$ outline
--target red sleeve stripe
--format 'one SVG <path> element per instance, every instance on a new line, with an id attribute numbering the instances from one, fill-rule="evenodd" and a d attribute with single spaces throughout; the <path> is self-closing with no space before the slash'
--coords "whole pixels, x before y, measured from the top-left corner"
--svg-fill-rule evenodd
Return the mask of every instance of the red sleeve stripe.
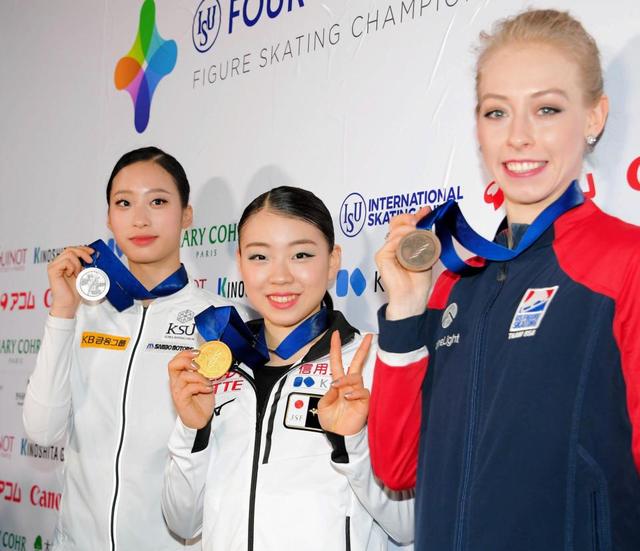
<path id="1" fill-rule="evenodd" d="M 416 478 L 421 417 L 422 382 L 427 370 L 427 357 L 401 367 L 388 366 L 378 357 L 376 361 L 370 406 L 368 430 L 371 459 L 374 472 L 386 486 L 394 490 L 403 490 L 415 488 Z"/>

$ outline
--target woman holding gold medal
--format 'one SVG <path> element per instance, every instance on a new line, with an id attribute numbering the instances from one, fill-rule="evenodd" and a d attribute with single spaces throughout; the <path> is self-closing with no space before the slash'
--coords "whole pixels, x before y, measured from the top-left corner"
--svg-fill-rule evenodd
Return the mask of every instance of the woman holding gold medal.
<path id="1" fill-rule="evenodd" d="M 389 238 L 376 257 L 390 302 L 379 312 L 380 342 L 372 392 L 369 432 L 374 471 L 393 489 L 416 488 L 416 548 L 423 550 L 639 550 L 640 542 L 640 229 L 606 214 L 583 195 L 578 184 L 583 158 L 597 143 L 603 131 L 608 111 L 597 46 L 579 22 L 566 13 L 552 10 L 532 10 L 498 23 L 491 34 L 484 34 L 477 70 L 477 133 L 485 165 L 504 193 L 508 227 L 490 243 L 473 232 L 453 204 L 429 214 L 402 215 L 392 220 Z M 435 221 L 447 270 L 438 277 L 429 296 L 430 271 L 412 272 L 403 266 L 422 255 L 420 247 L 401 241 L 418 227 Z M 461 262 L 451 244 L 454 238 L 485 260 Z M 395 254 L 404 255 L 402 267 Z"/>
<path id="2" fill-rule="evenodd" d="M 176 351 L 195 346 L 194 313 L 212 304 L 222 305 L 218 298 L 191 283 L 179 259 L 180 232 L 192 223 L 188 178 L 178 160 L 152 146 L 126 153 L 115 165 L 107 186 L 108 225 L 128 261 L 129 271 L 101 240 L 88 247 L 69 247 L 47 266 L 52 296 L 52 304 L 37 362 L 26 392 L 23 415 L 26 434 L 40 445 L 49 446 L 67 436 L 63 493 L 54 546 L 56 550 L 176 550 L 191 547 L 170 533 L 163 519 L 160 504 L 163 471 L 167 455 L 166 444 L 175 420 L 165 365 Z"/>
<path id="3" fill-rule="evenodd" d="M 327 290 L 339 269 L 341 252 L 335 243 L 331 216 L 323 203 L 312 193 L 298 188 L 278 187 L 258 197 L 246 207 L 238 225 L 239 243 L 237 258 L 247 297 L 263 318 L 225 333 L 220 338 L 234 348 L 234 362 L 227 375 L 205 371 L 226 360 L 220 350 L 189 351 L 178 354 L 169 366 L 173 398 L 179 417 L 169 443 L 170 459 L 166 469 L 163 508 L 169 527 L 185 538 L 201 533 L 204 550 L 387 550 L 388 533 L 400 543 L 413 540 L 413 501 L 411 495 L 392 492 L 384 487 L 372 476 L 366 430 L 369 394 L 365 387 L 371 381 L 374 355 L 367 355 L 373 335 L 361 336 L 333 306 Z M 209 341 L 221 327 L 235 324 L 226 309 L 210 310 L 212 317 L 206 321 L 206 312 L 198 316 L 198 328 Z M 245 332 L 247 346 L 237 337 Z"/>

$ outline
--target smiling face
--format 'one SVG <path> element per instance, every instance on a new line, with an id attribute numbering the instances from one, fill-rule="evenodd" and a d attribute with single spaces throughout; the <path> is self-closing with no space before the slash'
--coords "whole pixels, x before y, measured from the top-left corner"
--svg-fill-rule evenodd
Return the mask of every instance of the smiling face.
<path id="1" fill-rule="evenodd" d="M 160 276 L 167 276 L 180 267 L 179 250 L 181 231 L 190 225 L 192 220 L 192 211 L 190 206 L 183 208 L 176 184 L 170 174 L 160 166 L 151 161 L 141 161 L 124 167 L 114 178 L 109 200 L 108 227 L 112 232 L 118 245 L 128 259 L 131 271 L 137 276 L 144 270 L 147 280 L 155 272 Z"/>
<path id="2" fill-rule="evenodd" d="M 277 344 L 296 326 L 319 309 L 325 292 L 335 277 L 340 264 L 340 249 L 337 245 L 331 252 L 324 234 L 316 226 L 303 220 L 286 216 L 264 208 L 250 216 L 241 229 L 237 259 L 247 295 L 253 306 L 264 318 L 267 337 L 272 336 Z"/>
<path id="3" fill-rule="evenodd" d="M 509 43 L 499 48 L 486 59 L 481 66 L 478 93 L 477 134 L 486 166 L 504 193 L 507 216 L 510 222 L 531 223 L 540 212 L 561 195 L 574 179 L 579 178 L 588 135 L 599 136 L 605 123 L 607 111 L 607 99 L 603 95 L 594 106 L 586 102 L 578 64 L 557 47 L 548 43 Z"/>

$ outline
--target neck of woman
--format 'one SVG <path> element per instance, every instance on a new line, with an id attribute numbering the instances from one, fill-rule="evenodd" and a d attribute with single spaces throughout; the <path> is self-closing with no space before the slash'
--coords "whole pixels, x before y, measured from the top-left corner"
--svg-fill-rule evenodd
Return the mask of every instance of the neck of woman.
<path id="1" fill-rule="evenodd" d="M 175 272 L 180 268 L 180 262 L 178 257 L 170 262 L 156 263 L 139 263 L 129 262 L 129 270 L 147 290 L 151 290 Z"/>

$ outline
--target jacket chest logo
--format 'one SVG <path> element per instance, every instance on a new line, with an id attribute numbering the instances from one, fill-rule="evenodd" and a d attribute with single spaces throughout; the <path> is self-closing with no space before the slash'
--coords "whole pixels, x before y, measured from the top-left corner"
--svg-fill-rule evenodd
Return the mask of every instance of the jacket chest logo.
<path id="1" fill-rule="evenodd" d="M 173 340 L 193 340 L 195 333 L 195 324 L 194 319 L 195 313 L 191 310 L 187 309 L 177 313 L 174 319 L 169 322 L 164 333 L 164 339 Z"/>
<path id="2" fill-rule="evenodd" d="M 284 421 L 284 426 L 289 429 L 300 430 L 315 432 L 323 432 L 318 419 L 318 402 L 322 397 L 319 395 L 294 392 L 288 395 Z"/>
<path id="3" fill-rule="evenodd" d="M 130 339 L 129 337 L 109 335 L 95 332 L 83 332 L 81 338 L 80 348 L 99 348 L 123 351 L 127 348 Z"/>
<path id="4" fill-rule="evenodd" d="M 509 339 L 534 336 L 541 324 L 545 314 L 557 292 L 558 286 L 543 288 L 529 288 L 524 294 L 516 310 L 509 329 Z"/>

